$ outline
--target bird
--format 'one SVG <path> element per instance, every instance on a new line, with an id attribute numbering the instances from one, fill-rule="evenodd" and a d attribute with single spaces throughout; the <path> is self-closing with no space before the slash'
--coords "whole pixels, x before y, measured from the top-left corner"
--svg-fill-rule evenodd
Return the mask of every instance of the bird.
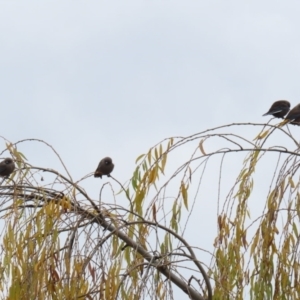
<path id="1" fill-rule="evenodd" d="M 287 120 L 291 121 L 291 124 L 298 125 L 300 125 L 300 104 L 297 105 L 291 110 L 290 111 L 285 118 Z"/>
<path id="2" fill-rule="evenodd" d="M 282 118 L 289 112 L 290 108 L 290 102 L 286 100 L 279 100 L 274 102 L 267 113 L 263 114 L 263 116 L 269 115 L 273 115 L 273 116 L 278 118 Z"/>
<path id="3" fill-rule="evenodd" d="M 0 176 L 3 177 L 8 177 L 14 170 L 15 169 L 15 165 L 12 159 L 10 158 L 5 158 L 0 164 Z"/>
<path id="4" fill-rule="evenodd" d="M 113 171 L 114 167 L 114 165 L 111 158 L 109 157 L 104 157 L 100 162 L 94 174 L 94 177 L 98 177 L 102 178 L 102 175 L 108 175 L 106 176 L 110 177 L 110 173 Z"/>

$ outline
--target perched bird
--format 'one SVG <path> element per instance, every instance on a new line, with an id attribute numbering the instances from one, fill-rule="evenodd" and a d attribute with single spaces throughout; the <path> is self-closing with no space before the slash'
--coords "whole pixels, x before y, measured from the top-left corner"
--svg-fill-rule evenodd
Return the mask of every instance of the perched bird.
<path id="1" fill-rule="evenodd" d="M 291 123 L 291 124 L 298 125 L 300 125 L 300 104 L 297 105 L 289 112 L 285 118 L 287 120 L 293 121 Z"/>
<path id="2" fill-rule="evenodd" d="M 102 178 L 102 175 L 108 175 L 106 176 L 110 177 L 110 173 L 113 171 L 114 167 L 114 165 L 111 158 L 109 157 L 104 157 L 100 162 L 94 174 L 94 177 L 98 177 Z"/>
<path id="3" fill-rule="evenodd" d="M 278 118 L 282 118 L 289 112 L 290 108 L 290 102 L 285 100 L 278 100 L 280 101 L 275 101 L 272 105 L 267 113 L 263 114 L 263 116 L 269 115 L 273 115 L 273 116 Z"/>
<path id="4" fill-rule="evenodd" d="M 0 164 L 0 176 L 3 177 L 7 177 L 14 171 L 15 167 L 15 165 L 12 159 L 10 158 L 5 158 Z"/>

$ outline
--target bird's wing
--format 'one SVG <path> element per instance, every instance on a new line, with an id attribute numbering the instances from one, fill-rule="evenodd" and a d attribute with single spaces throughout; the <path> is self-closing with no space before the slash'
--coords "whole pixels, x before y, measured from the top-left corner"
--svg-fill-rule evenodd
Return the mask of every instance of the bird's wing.
<path id="1" fill-rule="evenodd" d="M 263 115 L 264 116 L 274 114 L 280 112 L 284 109 L 286 108 L 284 107 L 277 107 L 277 108 L 269 110 L 268 112 Z"/>

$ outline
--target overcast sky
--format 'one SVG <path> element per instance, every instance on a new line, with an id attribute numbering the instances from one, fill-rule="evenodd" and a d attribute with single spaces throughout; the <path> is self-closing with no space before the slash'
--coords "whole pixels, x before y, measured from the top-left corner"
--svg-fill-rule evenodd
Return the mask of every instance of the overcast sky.
<path id="1" fill-rule="evenodd" d="M 0 1 L 0 71 L 1 127 L 0 134 L 12 142 L 27 138 L 37 138 L 45 140 L 57 150 L 66 164 L 74 179 L 78 179 L 95 169 L 101 158 L 111 156 L 115 163 L 114 176 L 123 183 L 131 177 L 136 157 L 164 138 L 175 135 L 186 136 L 212 127 L 235 122 L 267 122 L 269 118 L 261 116 L 276 99 L 289 99 L 293 106 L 299 103 L 300 54 L 299 25 L 300 2 L 296 1 L 189 1 L 52 1 Z M 19 147 L 33 165 L 62 169 L 54 155 L 39 143 L 26 143 Z M 213 203 L 204 207 L 209 213 L 199 206 L 198 222 L 216 221 L 216 201 L 212 199 Z M 89 177 L 86 185 L 92 195 L 97 197 L 101 181 Z M 205 230 L 202 248 L 212 248 L 213 238 L 217 232 Z M 253 135 L 246 130 L 245 134 L 250 140 Z M 296 127 L 292 131 L 299 137 Z M 207 178 L 213 177 L 215 169 Z"/>

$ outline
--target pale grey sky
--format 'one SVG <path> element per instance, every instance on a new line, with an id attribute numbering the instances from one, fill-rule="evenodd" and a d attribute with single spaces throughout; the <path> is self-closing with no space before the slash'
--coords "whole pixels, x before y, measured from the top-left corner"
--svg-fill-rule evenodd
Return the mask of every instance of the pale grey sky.
<path id="1" fill-rule="evenodd" d="M 131 177 L 136 157 L 164 138 L 174 135 L 189 135 L 212 127 L 235 122 L 267 122 L 269 118 L 261 116 L 276 99 L 289 99 L 293 107 L 300 102 L 299 78 L 300 74 L 300 58 L 299 19 L 300 5 L 299 1 L 236 1 L 127 1 L 0 1 L 0 95 L 2 106 L 0 134 L 13 142 L 27 138 L 40 138 L 51 144 L 59 153 L 69 169 L 74 179 L 78 179 L 95 170 L 100 159 L 107 155 L 112 157 L 115 163 L 114 176 L 123 183 Z M 62 169 L 54 156 L 40 144 L 28 143 L 19 147 L 33 165 Z M 209 200 L 215 202 L 210 205 L 211 211 L 203 211 L 203 206 L 198 207 L 200 215 L 195 220 L 207 226 L 207 221 L 215 222 L 216 211 L 215 200 Z M 84 186 L 96 198 L 101 181 L 89 177 Z M 204 231 L 202 248 L 211 247 L 215 233 L 214 229 Z M 256 136 L 255 131 L 243 133 L 249 137 Z M 214 176 L 218 163 L 207 179 Z M 298 135 L 299 128 L 291 128 Z M 236 164 L 235 159 L 227 164 Z"/>

